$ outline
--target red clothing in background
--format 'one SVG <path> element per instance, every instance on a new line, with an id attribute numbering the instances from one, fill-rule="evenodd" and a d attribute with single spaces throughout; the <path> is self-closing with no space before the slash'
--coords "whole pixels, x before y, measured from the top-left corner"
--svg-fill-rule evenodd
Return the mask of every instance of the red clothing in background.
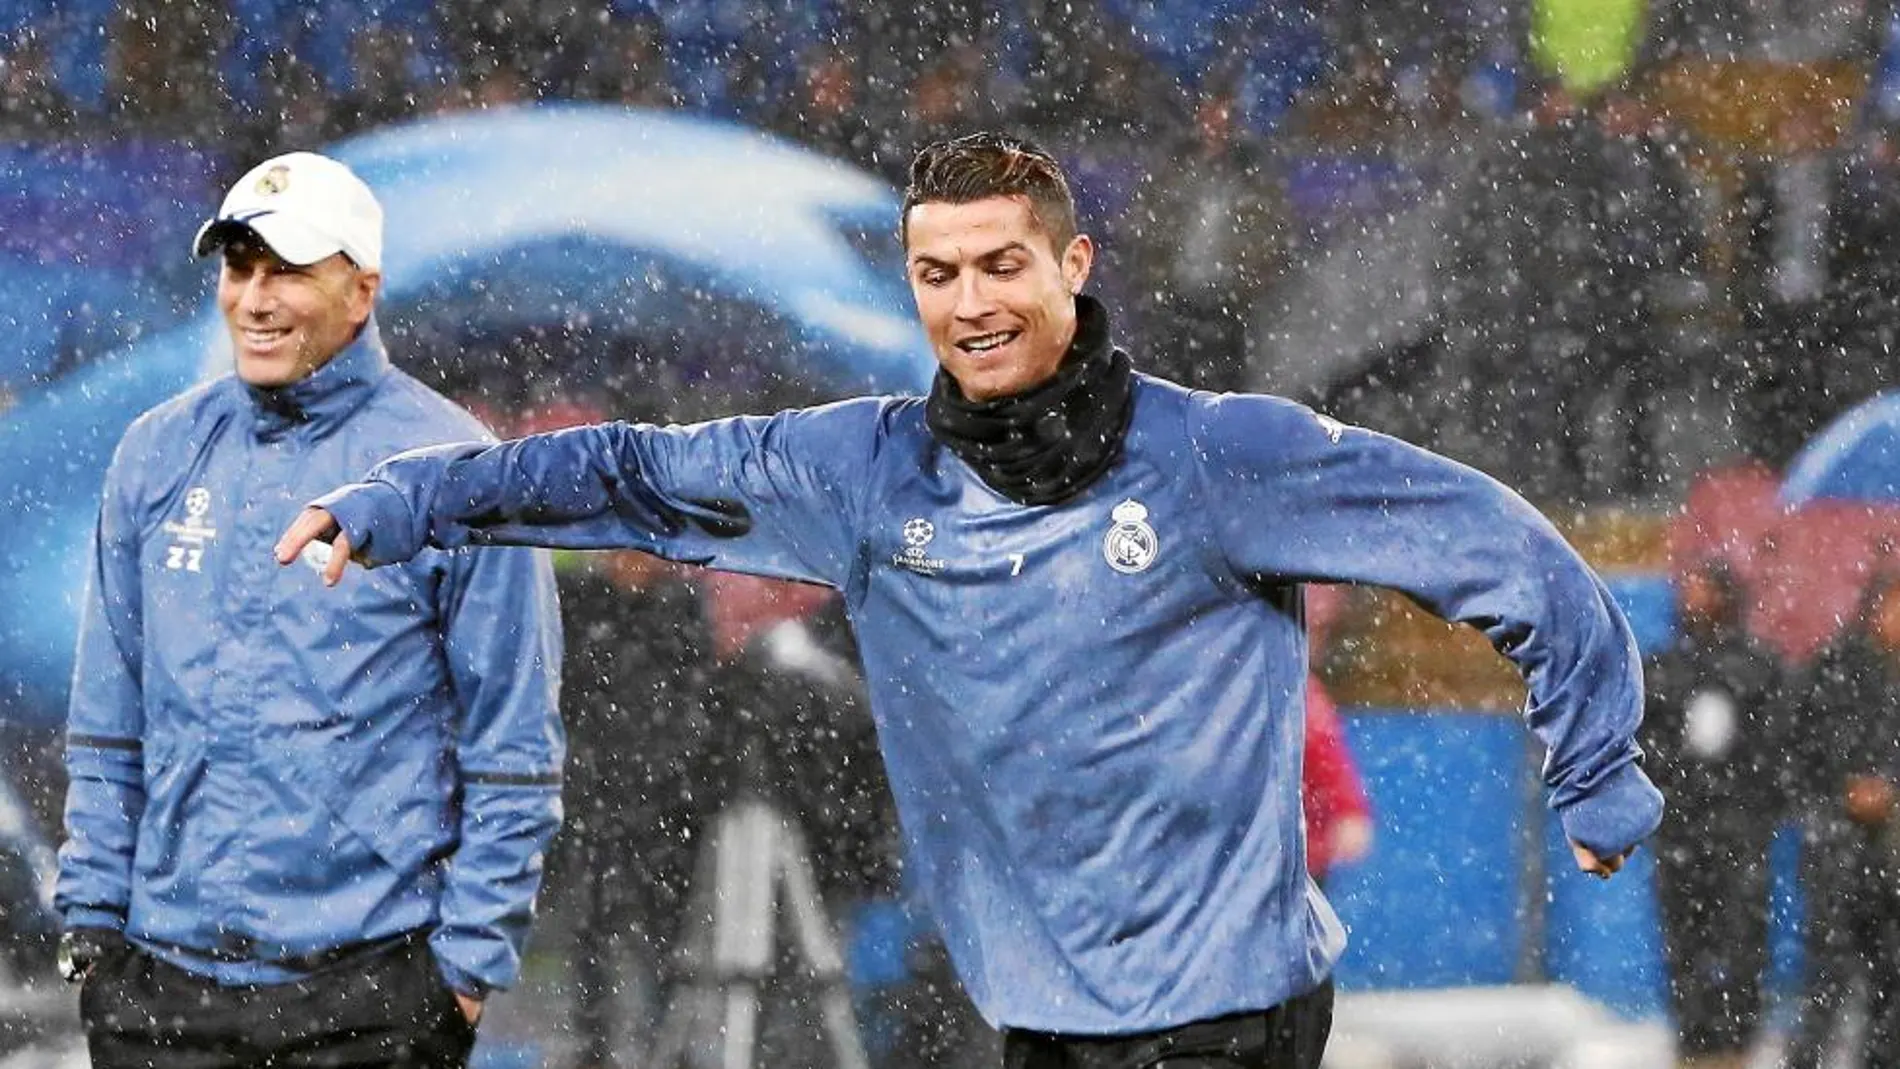
<path id="1" fill-rule="evenodd" d="M 1343 823 L 1356 820 L 1369 825 L 1371 813 L 1359 772 L 1347 747 L 1337 707 L 1317 678 L 1308 674 L 1304 765 L 1302 780 L 1302 802 L 1307 827 L 1308 865 L 1314 880 L 1322 880 L 1336 862 L 1349 862 L 1363 855 L 1363 848 L 1351 851 L 1351 856 L 1340 857 L 1336 839 Z"/>

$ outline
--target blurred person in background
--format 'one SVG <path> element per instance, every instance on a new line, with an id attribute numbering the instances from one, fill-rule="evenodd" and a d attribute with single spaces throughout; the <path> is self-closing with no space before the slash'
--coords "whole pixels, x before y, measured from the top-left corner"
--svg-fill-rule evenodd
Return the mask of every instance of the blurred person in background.
<path id="1" fill-rule="evenodd" d="M 267 158 L 291 151 L 298 146 L 323 143 L 336 133 L 331 101 L 315 68 L 287 49 L 276 49 L 264 56 L 258 82 L 259 99 L 248 110 L 242 133 L 237 135 L 244 146 L 241 158 Z"/>
<path id="2" fill-rule="evenodd" d="M 34 141 L 72 134 L 77 120 L 77 111 L 60 87 L 47 42 L 37 28 L 29 26 L 17 31 L 0 43 L 0 135 L 15 141 Z M 0 410 L 4 410 L 4 401 L 0 399 Z"/>
<path id="3" fill-rule="evenodd" d="M 1840 157 L 1826 227 L 1827 359 L 1814 361 L 1821 383 L 1813 400 L 1823 421 L 1890 386 L 1892 375 L 1890 354 L 1900 349 L 1900 260 L 1891 251 L 1900 247 L 1900 115 L 1876 115 L 1866 128 L 1853 132 Z"/>
<path id="4" fill-rule="evenodd" d="M 1139 246 L 1138 269 L 1156 282 L 1149 289 L 1143 319 L 1158 361 L 1155 373 L 1198 388 L 1228 391 L 1248 388 L 1250 340 L 1261 299 L 1285 271 L 1288 239 L 1278 180 L 1258 146 L 1240 126 L 1233 92 L 1215 89 L 1196 102 L 1192 136 L 1180 149 L 1179 167 L 1144 180 L 1133 213 Z"/>
<path id="5" fill-rule="evenodd" d="M 414 28 L 373 20 L 357 28 L 350 40 L 350 70 L 347 88 L 334 95 L 330 109 L 334 136 L 345 136 L 389 125 L 429 109 L 443 89 L 429 85 L 422 78 L 423 62 L 418 50 Z"/>
<path id="6" fill-rule="evenodd" d="M 1868 587 L 1859 617 L 1817 656 L 1801 690 L 1797 741 L 1806 817 L 1803 872 L 1807 901 L 1807 989 L 1800 1025 L 1787 1056 L 1789 1069 L 1820 1069 L 1845 1020 L 1848 1003 L 1857 986 L 1866 993 L 1866 1026 L 1861 1040 L 1859 1069 L 1900 1068 L 1900 821 L 1895 820 L 1896 784 L 1900 784 L 1900 579 L 1890 573 L 1877 575 Z"/>
<path id="7" fill-rule="evenodd" d="M 905 136 L 908 145 L 923 144 L 949 136 L 954 132 L 992 123 L 1000 114 L 999 103 L 990 96 L 987 75 L 988 54 L 979 41 L 959 39 L 941 50 L 930 63 L 919 67 L 909 86 L 909 105 L 902 114 L 906 123 Z"/>
<path id="8" fill-rule="evenodd" d="M 1309 675 L 1307 684 L 1305 742 L 1302 771 L 1302 806 L 1307 828 L 1307 861 L 1310 874 L 1323 888 L 1334 868 L 1361 862 L 1371 851 L 1375 837 L 1371 810 L 1358 769 L 1347 744 L 1343 722 L 1333 699 L 1317 676 Z"/>
<path id="9" fill-rule="evenodd" d="M 9 769 L 0 775 L 0 989 L 18 985 L 54 966 L 54 948 L 59 934 L 57 917 L 51 907 L 50 893 L 56 865 L 52 844 L 46 838 L 44 827 L 24 793 L 15 789 L 16 755 L 9 750 Z"/>
<path id="10" fill-rule="evenodd" d="M 261 162 L 236 182 L 192 250 L 220 258 L 217 292 L 236 369 L 142 415 L 124 435 L 106 476 L 79 636 L 67 734 L 68 788 L 56 900 L 63 922 L 61 973 L 77 984 L 92 1063 L 102 1069 L 169 1066 L 463 1066 L 487 997 L 516 981 L 546 849 L 560 820 L 559 623 L 547 554 L 519 549 L 429 551 L 352 589 L 348 616 L 314 610 L 303 589 L 318 580 L 328 555 L 314 550 L 292 569 L 271 569 L 263 539 L 309 494 L 385 452 L 485 434 L 476 420 L 390 365 L 374 316 L 383 254 L 383 213 L 372 191 L 341 162 L 307 152 Z"/>
<path id="11" fill-rule="evenodd" d="M 1195 392 L 1141 373 L 1113 341 L 1108 308 L 1084 291 L 1094 259 L 1061 166 L 1041 148 L 1008 134 L 978 133 L 930 145 L 916 156 L 900 218 L 913 297 L 941 369 L 928 397 L 876 397 L 670 428 L 626 423 L 411 452 L 320 498 L 286 529 L 276 554 L 286 563 L 328 539 L 333 584 L 351 561 L 380 569 L 436 546 L 521 542 L 645 550 L 711 567 L 822 583 L 844 592 L 907 842 L 906 864 L 927 892 L 963 986 L 1004 1039 L 1006 1066 L 1318 1066 L 1332 1027 L 1332 969 L 1345 933 L 1307 875 L 1299 778 L 1306 668 L 1302 585 L 1320 580 L 1396 587 L 1442 616 L 1478 626 L 1528 679 L 1528 725 L 1551 750 L 1545 780 L 1580 871 L 1608 878 L 1661 820 L 1662 800 L 1637 763 L 1642 690 L 1633 634 L 1605 588 L 1544 518 L 1494 480 L 1433 454 L 1271 396 Z"/>
<path id="12" fill-rule="evenodd" d="M 1476 389 L 1469 418 L 1488 441 L 1483 467 L 1523 481 L 1536 500 L 1582 503 L 1639 493 L 1651 463 L 1644 436 L 1658 356 L 1654 314 L 1661 292 L 1676 293 L 1693 246 L 1681 208 L 1686 178 L 1639 101 L 1612 88 L 1586 98 L 1550 78 L 1530 88 L 1523 125 L 1480 164 L 1479 195 L 1464 234 L 1477 276 L 1465 286 L 1461 359 Z"/>
<path id="13" fill-rule="evenodd" d="M 1701 1069 L 1743 1069 L 1761 1024 L 1763 977 L 1768 957 L 1768 847 L 1787 810 L 1789 700 L 1779 659 L 1746 630 L 1746 591 L 1724 562 L 1698 562 L 1677 576 L 1678 632 L 1673 642 L 1646 665 L 1647 701 L 1642 738 L 1652 778 L 1673 799 L 1675 817 L 1659 828 L 1655 842 L 1658 887 L 1680 1066 Z"/>
<path id="14" fill-rule="evenodd" d="M 564 826 L 552 857 L 547 893 L 564 928 L 563 950 L 575 993 L 576 1065 L 585 1069 L 629 1069 L 642 1061 L 625 1055 L 650 1043 L 689 889 L 700 831 L 725 797 L 707 742 L 720 716 L 714 706 L 717 665 L 699 594 L 679 566 L 647 554 L 619 550 L 572 563 L 559 571 L 566 653 L 563 665 L 563 704 L 569 739 Z"/>
<path id="15" fill-rule="evenodd" d="M 1361 774 L 1350 748 L 1338 708 L 1316 670 L 1307 678 L 1305 739 L 1302 770 L 1302 807 L 1307 827 L 1307 861 L 1311 875 L 1323 888 L 1334 867 L 1353 865 L 1369 855 L 1375 840 L 1374 818 Z M 1316 665 L 1322 662 L 1345 603 L 1341 588 L 1320 583 L 1307 586 L 1306 613 L 1310 660 Z"/>
<path id="16" fill-rule="evenodd" d="M 564 75 L 569 92 L 576 99 L 639 107 L 664 108 L 677 106 L 678 101 L 669 70 L 664 24 L 652 10 L 636 10 L 623 13 L 611 10 L 603 14 L 601 24 L 588 29 L 568 52 Z"/>
<path id="17" fill-rule="evenodd" d="M 105 112 L 120 131 L 193 141 L 205 146 L 225 140 L 232 109 L 231 95 L 220 65 L 231 43 L 235 29 L 228 0 L 176 3 L 171 0 L 128 0 L 113 6 L 106 29 Z"/>
<path id="18" fill-rule="evenodd" d="M 796 88 L 774 111 L 768 125 L 781 135 L 805 144 L 825 154 L 880 174 L 894 170 L 899 162 L 867 119 L 861 101 L 857 64 L 849 52 L 832 44 L 809 47 L 801 57 Z"/>
<path id="19" fill-rule="evenodd" d="M 1688 167 L 1685 139 L 1662 110 L 1625 85 L 1604 87 L 1589 103 L 1589 120 L 1595 128 L 1596 157 L 1590 164 L 1603 187 L 1596 224 L 1603 255 L 1598 340 L 1606 352 L 1609 381 L 1581 436 L 1599 466 L 1612 469 L 1587 482 L 1605 483 L 1620 497 L 1640 499 L 1660 491 L 1664 465 L 1658 443 L 1669 430 L 1667 400 L 1691 390 L 1690 370 L 1668 344 L 1668 328 L 1701 312 L 1707 302 L 1706 236 L 1697 214 L 1695 180 Z"/>
<path id="20" fill-rule="evenodd" d="M 446 50 L 464 77 L 462 87 L 473 107 L 491 106 L 504 102 L 537 100 L 558 90 L 570 50 L 586 46 L 599 32 L 590 23 L 599 9 L 589 4 L 550 4 L 529 0 L 442 0 L 435 6 Z"/>
<path id="21" fill-rule="evenodd" d="M 897 891 L 895 816 L 876 745 L 875 726 L 867 711 L 854 638 L 837 596 L 821 588 L 763 580 L 741 575 L 718 574 L 705 584 L 714 599 L 715 633 L 720 656 L 722 698 L 736 721 L 718 726 L 725 750 L 739 755 L 754 747 L 763 761 L 751 786 L 773 799 L 805 832 L 821 891 L 835 907 Z"/>

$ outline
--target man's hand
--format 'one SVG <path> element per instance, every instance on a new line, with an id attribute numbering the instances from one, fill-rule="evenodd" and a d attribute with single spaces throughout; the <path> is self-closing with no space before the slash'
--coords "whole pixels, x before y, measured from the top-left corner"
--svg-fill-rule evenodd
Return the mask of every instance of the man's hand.
<path id="1" fill-rule="evenodd" d="M 458 1006 L 464 1017 L 471 1026 L 477 1025 L 483 1013 L 484 1003 L 482 999 L 464 994 L 460 992 L 455 992 L 455 998 Z"/>
<path id="2" fill-rule="evenodd" d="M 1600 857 L 1588 848 L 1573 841 L 1570 844 L 1579 869 L 1603 879 L 1607 879 L 1621 868 L 1634 849 L 1609 857 Z"/>
<path id="3" fill-rule="evenodd" d="M 75 984 L 84 981 L 101 959 L 110 955 L 124 952 L 129 947 L 120 931 L 95 928 L 68 929 L 59 940 L 56 963 L 59 974 L 65 982 Z"/>
<path id="4" fill-rule="evenodd" d="M 297 559 L 312 542 L 327 542 L 330 547 L 330 555 L 322 570 L 322 579 L 326 586 L 334 587 L 341 578 L 353 552 L 348 538 L 328 511 L 320 508 L 312 507 L 303 510 L 286 530 L 275 547 L 275 558 L 280 565 L 288 565 Z"/>

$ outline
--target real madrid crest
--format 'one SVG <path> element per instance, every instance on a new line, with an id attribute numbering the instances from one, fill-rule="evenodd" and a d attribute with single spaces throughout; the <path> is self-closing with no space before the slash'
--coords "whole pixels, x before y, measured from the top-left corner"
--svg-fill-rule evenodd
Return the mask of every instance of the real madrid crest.
<path id="1" fill-rule="evenodd" d="M 1130 499 L 1115 506 L 1111 514 L 1113 524 L 1104 537 L 1103 550 L 1106 561 L 1116 571 L 1125 574 L 1139 573 L 1150 567 L 1158 555 L 1158 538 L 1155 531 L 1147 522 L 1148 509 L 1137 501 Z"/>
<path id="2" fill-rule="evenodd" d="M 284 193 L 289 184 L 289 170 L 287 166 L 279 164 L 270 168 L 258 178 L 255 184 L 255 192 L 261 195 L 272 195 Z"/>

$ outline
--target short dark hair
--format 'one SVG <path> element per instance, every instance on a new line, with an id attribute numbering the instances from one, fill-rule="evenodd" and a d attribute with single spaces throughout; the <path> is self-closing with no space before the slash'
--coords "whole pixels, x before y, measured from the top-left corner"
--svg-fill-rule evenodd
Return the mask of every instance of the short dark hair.
<path id="1" fill-rule="evenodd" d="M 1051 238 L 1054 249 L 1059 256 L 1078 233 L 1074 202 L 1067 179 L 1054 157 L 1031 141 L 1007 134 L 985 131 L 933 143 L 919 151 L 910 167 L 910 179 L 900 214 L 900 240 L 908 249 L 908 220 L 911 209 L 924 202 L 963 204 L 998 196 L 1023 196 L 1028 200 L 1033 221 Z"/>

